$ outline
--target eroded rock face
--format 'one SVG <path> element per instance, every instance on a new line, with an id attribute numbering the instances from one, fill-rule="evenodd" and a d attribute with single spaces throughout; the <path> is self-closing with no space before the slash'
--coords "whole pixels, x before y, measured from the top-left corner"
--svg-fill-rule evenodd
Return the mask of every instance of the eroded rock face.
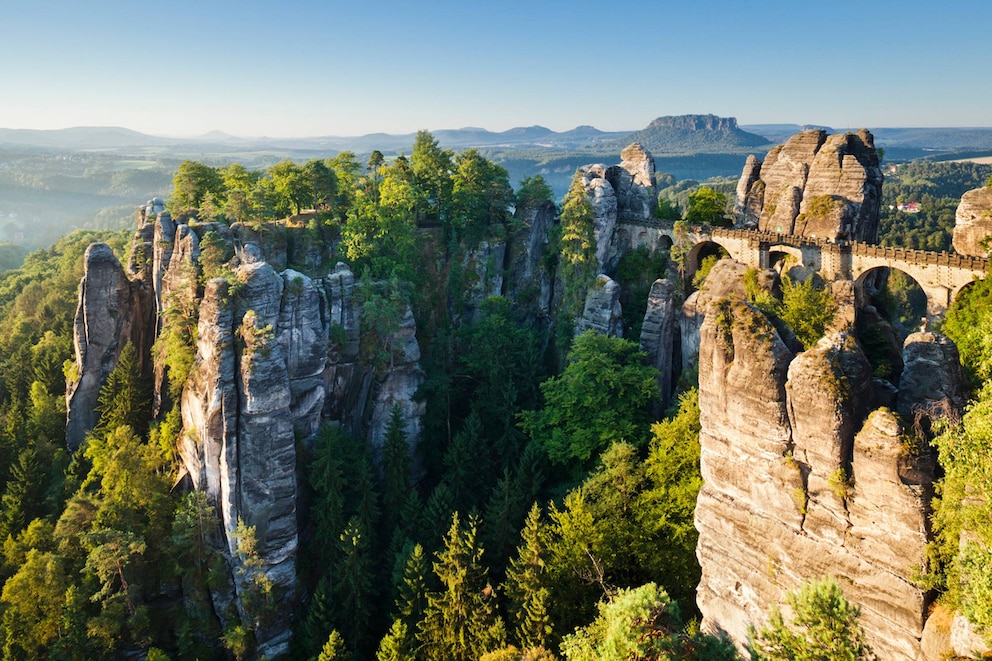
<path id="1" fill-rule="evenodd" d="M 590 329 L 598 333 L 614 337 L 622 337 L 623 329 L 621 304 L 619 299 L 620 293 L 620 287 L 614 280 L 601 273 L 592 287 L 588 290 L 582 316 L 575 321 L 575 336 Z"/>
<path id="2" fill-rule="evenodd" d="M 659 369 L 659 379 L 660 395 L 662 407 L 667 407 L 672 398 L 674 346 L 676 316 L 674 292 L 674 285 L 666 279 L 659 279 L 654 282 L 650 291 L 640 337 L 640 350 L 647 352 L 647 363 Z"/>
<path id="3" fill-rule="evenodd" d="M 475 249 L 467 252 L 463 260 L 463 268 L 473 275 L 463 297 L 465 318 L 470 321 L 476 319 L 483 303 L 488 297 L 502 295 L 504 287 L 504 272 L 506 256 L 506 243 L 501 241 L 482 241 Z"/>
<path id="4" fill-rule="evenodd" d="M 600 272 L 613 272 L 619 259 L 622 248 L 617 231 L 619 221 L 642 221 L 650 219 L 652 211 L 657 204 L 657 193 L 654 160 L 650 153 L 638 143 L 632 143 L 621 152 L 622 163 L 608 167 L 601 164 L 588 165 L 578 169 L 593 208 L 594 218 L 594 234 L 596 241 L 596 255 Z"/>
<path id="5" fill-rule="evenodd" d="M 374 397 L 368 436 L 375 457 L 381 454 L 393 409 L 399 408 L 408 445 L 413 449 L 419 443 L 421 432 L 420 422 L 425 411 L 425 402 L 416 401 L 414 395 L 426 377 L 420 367 L 420 350 L 416 335 L 416 325 L 412 310 L 407 306 L 400 324 L 390 341 L 394 348 L 392 364 L 379 384 Z M 415 466 L 415 473 L 420 471 Z"/>
<path id="6" fill-rule="evenodd" d="M 764 196 L 765 185 L 760 179 L 762 164 L 754 155 L 749 155 L 745 163 L 742 174 L 737 186 L 734 213 L 737 225 L 745 229 L 757 229 L 762 209 L 762 204 Z"/>
<path id="7" fill-rule="evenodd" d="M 762 626 L 772 604 L 782 604 L 787 593 L 815 577 L 836 576 L 848 598 L 862 608 L 862 625 L 879 658 L 914 660 L 918 657 L 927 604 L 925 593 L 913 584 L 912 576 L 924 560 L 933 465 L 929 452 L 919 456 L 907 447 L 899 421 L 885 408 L 868 413 L 873 398 L 871 370 L 858 344 L 848 333 L 833 332 L 808 351 L 794 354 L 761 312 L 738 300 L 724 299 L 712 303 L 701 330 L 699 373 L 701 468 L 704 480 L 695 513 L 702 578 L 696 595 L 705 630 L 727 633 L 743 651 L 749 625 Z"/>
<path id="8" fill-rule="evenodd" d="M 682 369 L 688 369 L 695 365 L 699 350 L 699 342 L 701 327 L 713 303 L 726 298 L 732 298 L 742 300 L 746 297 L 744 278 L 747 269 L 745 265 L 730 259 L 723 259 L 713 266 L 701 289 L 687 297 L 682 307 L 679 320 L 682 363 Z M 760 288 L 777 296 L 778 275 L 769 269 L 758 273 L 758 284 Z"/>
<path id="9" fill-rule="evenodd" d="M 142 282 L 130 280 L 110 247 L 103 243 L 95 243 L 88 247 L 84 256 L 84 275 L 79 286 L 73 333 L 76 378 L 68 380 L 66 396 L 67 418 L 66 437 L 69 450 L 77 449 L 97 421 L 96 407 L 100 389 L 116 365 L 120 352 L 128 341 L 135 343 L 139 358 L 146 355 L 148 347 L 135 340 L 146 336 L 146 329 L 139 322 L 144 320 L 141 312 L 150 306 L 142 300 L 148 297 Z"/>
<path id="10" fill-rule="evenodd" d="M 966 192 L 962 197 L 956 212 L 953 236 L 953 249 L 960 254 L 984 257 L 988 254 L 988 250 L 982 247 L 981 242 L 992 235 L 992 189 L 986 186 Z"/>
<path id="11" fill-rule="evenodd" d="M 307 290 L 302 283 L 300 297 L 289 299 L 287 309 L 283 310 L 284 279 L 265 262 L 240 267 L 236 275 L 243 284 L 235 297 L 228 297 L 228 284 L 222 280 L 209 281 L 201 304 L 196 365 L 182 397 L 184 432 L 180 452 L 195 487 L 207 492 L 208 500 L 218 508 L 226 540 L 228 561 L 238 596 L 250 589 L 251 573 L 259 570 L 269 578 L 279 599 L 289 602 L 297 589 L 295 564 L 298 539 L 296 516 L 296 441 L 290 372 L 306 378 L 315 353 L 326 346 L 320 317 L 306 319 L 298 302 Z M 287 621 L 266 626 L 256 633 L 260 653 L 270 656 L 287 653 L 291 633 Z M 255 528 L 259 568 L 246 572 L 242 556 L 238 552 L 238 523 Z M 280 319 L 294 319 L 317 327 L 301 328 L 295 339 L 285 327 L 279 337 Z M 240 597 L 236 605 L 243 612 L 245 600 Z"/>
<path id="12" fill-rule="evenodd" d="M 831 240 L 846 239 L 872 243 L 877 240 L 878 216 L 883 178 L 871 133 L 863 129 L 855 133 L 827 135 L 824 130 L 814 129 L 799 133 L 769 152 L 764 163 L 748 160 L 738 186 L 735 207 L 736 225 L 753 228 L 756 216 L 758 230 Z"/>
<path id="13" fill-rule="evenodd" d="M 959 354 L 955 344 L 947 337 L 930 332 L 917 332 L 908 336 L 903 347 L 903 368 L 899 381 L 898 412 L 913 420 L 918 412 L 931 417 L 936 417 L 942 414 L 960 415 L 967 400 L 967 387 L 961 367 Z"/>
<path id="14" fill-rule="evenodd" d="M 553 273 L 550 273 L 545 258 L 548 249 L 549 233 L 558 220 L 554 204 L 546 202 L 535 208 L 518 208 L 515 214 L 516 219 L 523 221 L 523 227 L 511 238 L 506 290 L 508 297 L 515 302 L 528 308 L 528 316 L 533 322 L 539 317 L 547 317 L 553 305 L 552 298 L 555 290 Z"/>
<path id="15" fill-rule="evenodd" d="M 618 216 L 618 204 L 615 191 L 607 176 L 607 167 L 598 164 L 582 167 L 580 171 L 593 211 L 594 236 L 596 241 L 596 256 L 600 272 L 610 270 L 618 257 L 618 249 L 616 239 Z"/>
<path id="16" fill-rule="evenodd" d="M 655 166 L 653 156 L 641 145 L 635 142 L 621 150 L 621 164 L 607 168 L 606 177 L 613 187 L 616 195 L 618 219 L 622 221 L 641 221 L 649 219 L 652 211 L 657 204 L 657 191 L 655 183 Z"/>

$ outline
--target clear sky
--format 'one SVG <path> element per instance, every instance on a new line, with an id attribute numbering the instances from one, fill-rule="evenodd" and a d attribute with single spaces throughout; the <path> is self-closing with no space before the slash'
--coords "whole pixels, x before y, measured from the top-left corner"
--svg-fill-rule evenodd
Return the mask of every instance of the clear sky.
<path id="1" fill-rule="evenodd" d="M 635 130 L 661 115 L 708 113 L 737 117 L 741 123 L 810 123 L 837 127 L 992 126 L 992 2 L 988 0 L 726 0 L 594 2 L 575 0 L 236 0 L 0 0 L 0 127 L 49 129 L 76 126 L 120 126 L 159 135 L 194 135 L 216 130 L 243 136 L 356 135 L 373 132 L 399 133 L 478 126 L 494 130 L 538 124 L 562 131 L 587 123 L 604 130 Z"/>

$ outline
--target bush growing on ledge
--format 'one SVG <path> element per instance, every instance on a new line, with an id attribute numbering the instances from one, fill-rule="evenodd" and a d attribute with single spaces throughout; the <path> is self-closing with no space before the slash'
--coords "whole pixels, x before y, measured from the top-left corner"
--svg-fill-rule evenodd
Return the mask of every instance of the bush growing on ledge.
<path id="1" fill-rule="evenodd" d="M 764 312 L 774 314 L 791 329 L 806 349 L 811 348 L 823 335 L 832 322 L 837 309 L 837 305 L 830 292 L 825 286 L 818 288 L 812 277 L 802 281 L 792 279 L 786 273 L 781 277 L 782 301 L 769 297 L 761 297 L 755 300 L 755 304 Z"/>
<path id="2" fill-rule="evenodd" d="M 751 661 L 859 661 L 877 659 L 865 640 L 864 634 L 859 624 L 860 609 L 847 601 L 841 589 L 833 578 L 817 579 L 786 597 L 793 615 L 787 624 L 778 608 L 773 608 L 768 625 L 760 630 L 751 632 Z"/>

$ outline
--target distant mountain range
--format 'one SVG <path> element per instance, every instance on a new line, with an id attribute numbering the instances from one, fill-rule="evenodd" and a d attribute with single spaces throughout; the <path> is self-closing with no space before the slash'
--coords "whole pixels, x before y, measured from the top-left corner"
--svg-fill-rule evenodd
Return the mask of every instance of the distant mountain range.
<path id="1" fill-rule="evenodd" d="M 585 124 L 561 133 L 542 126 L 516 127 L 499 133 L 476 127 L 437 130 L 432 133 L 442 146 L 458 150 L 472 147 L 507 151 L 583 152 L 593 154 L 614 154 L 631 142 L 638 141 L 656 156 L 670 154 L 761 152 L 800 131 L 809 128 L 822 128 L 832 132 L 846 129 L 794 124 L 756 124 L 739 126 L 735 118 L 724 118 L 713 115 L 661 116 L 639 131 L 606 132 Z M 240 137 L 217 131 L 195 137 L 182 138 L 154 136 L 119 127 L 77 127 L 58 130 L 0 129 L 0 145 L 73 150 L 149 150 L 189 154 L 288 153 L 294 157 L 350 150 L 361 155 L 377 149 L 388 155 L 412 150 L 415 134 L 376 133 L 359 136 L 322 136 L 301 138 Z M 924 153 L 992 150 L 992 128 L 938 128 L 871 128 L 878 145 L 885 147 L 891 158 L 891 150 Z"/>

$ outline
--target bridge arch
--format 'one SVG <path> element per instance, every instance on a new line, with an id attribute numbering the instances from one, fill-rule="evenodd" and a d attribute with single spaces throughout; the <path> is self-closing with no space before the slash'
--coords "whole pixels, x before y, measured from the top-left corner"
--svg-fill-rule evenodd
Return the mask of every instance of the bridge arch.
<path id="1" fill-rule="evenodd" d="M 686 256 L 685 267 L 685 274 L 687 281 L 691 283 L 694 277 L 702 265 L 704 260 L 711 256 L 716 256 L 718 260 L 727 257 L 734 257 L 729 250 L 719 242 L 711 240 L 704 240 L 694 244 Z"/>
<path id="2" fill-rule="evenodd" d="M 946 311 L 946 303 L 942 303 L 948 295 L 946 288 L 930 285 L 926 281 L 922 282 L 910 272 L 899 268 L 879 265 L 864 270 L 854 282 L 856 307 L 859 311 L 874 299 L 876 306 L 886 307 L 884 311 L 890 317 L 895 316 L 907 332 L 913 332 L 930 319 Z"/>

